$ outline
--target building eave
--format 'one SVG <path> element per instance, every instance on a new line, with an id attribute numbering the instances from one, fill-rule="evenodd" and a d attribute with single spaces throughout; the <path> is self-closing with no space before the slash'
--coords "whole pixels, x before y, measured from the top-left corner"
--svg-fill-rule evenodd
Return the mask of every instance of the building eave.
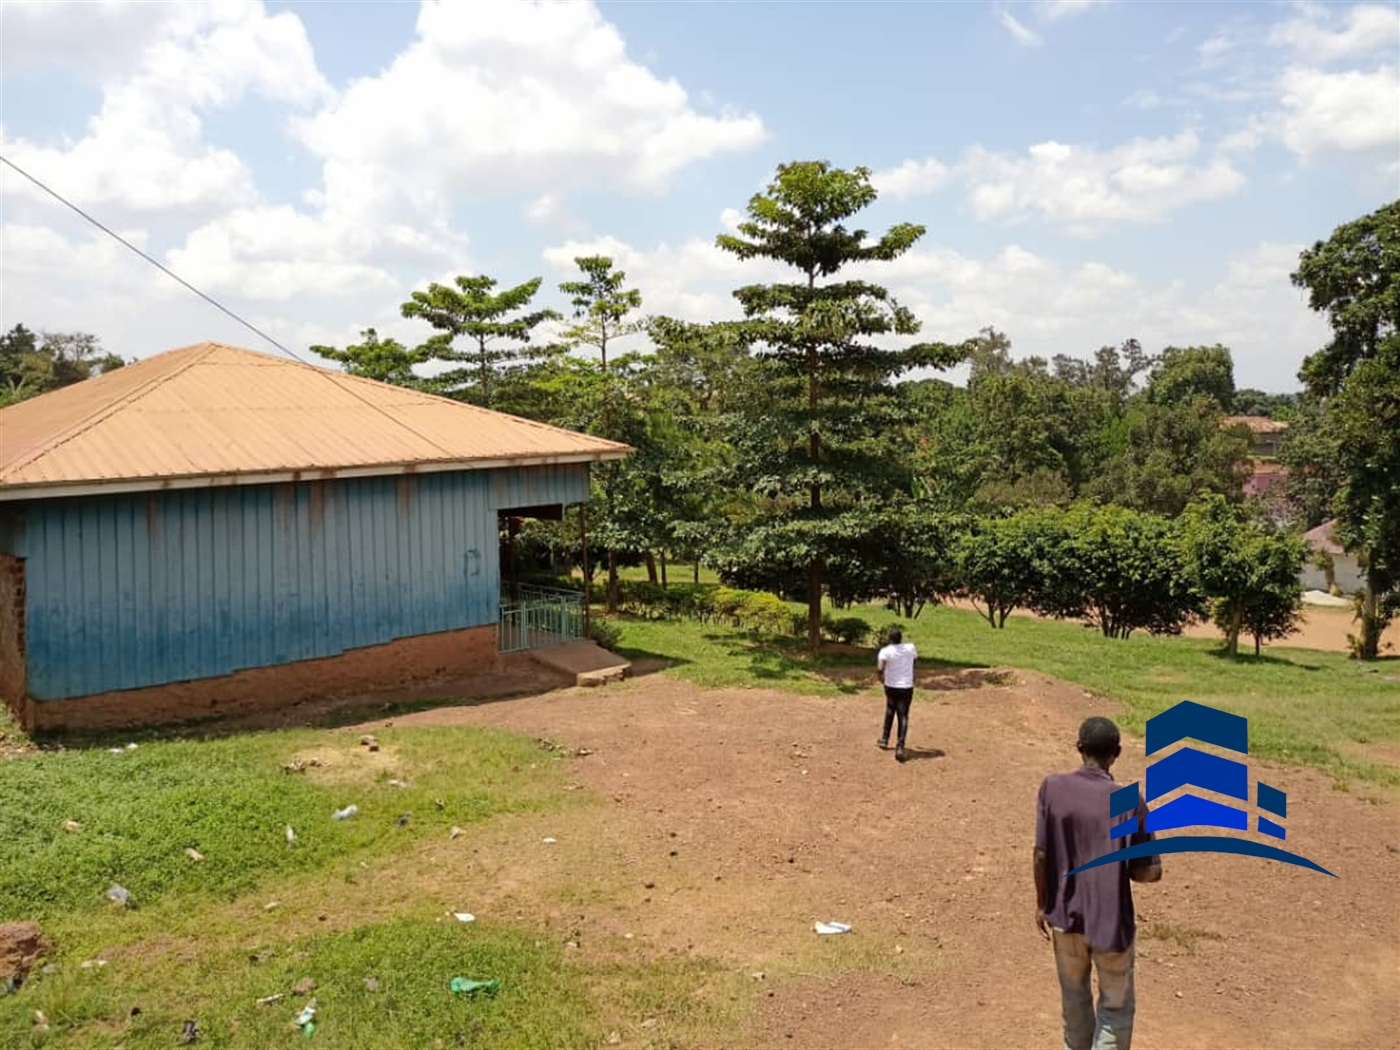
<path id="1" fill-rule="evenodd" d="M 611 449 L 558 454 L 475 459 L 278 470 L 145 478 L 107 479 L 18 484 L 0 483 L 0 502 L 208 488 L 451 472 L 582 464 L 621 460 L 633 451 L 629 446 Z"/>

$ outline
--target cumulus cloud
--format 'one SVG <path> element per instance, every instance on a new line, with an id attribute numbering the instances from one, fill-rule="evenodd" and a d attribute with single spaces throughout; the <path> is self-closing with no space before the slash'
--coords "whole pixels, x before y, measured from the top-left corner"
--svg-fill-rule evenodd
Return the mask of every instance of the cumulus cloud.
<path id="1" fill-rule="evenodd" d="M 948 181 L 950 169 L 934 157 L 922 160 L 907 159 L 894 168 L 875 171 L 872 175 L 872 183 L 881 195 L 898 199 L 926 195 L 942 187 Z"/>
<path id="2" fill-rule="evenodd" d="M 1195 132 L 1187 131 L 1171 138 L 1139 139 L 1105 150 L 1050 141 L 1031 146 L 1024 156 L 989 152 L 979 147 L 972 150 L 959 167 L 969 185 L 969 198 L 974 214 L 981 219 L 1007 219 L 1034 213 L 1076 235 L 1091 236 L 1114 224 L 1156 222 L 1180 207 L 1233 194 L 1245 185 L 1245 177 L 1225 159 L 1200 159 L 1200 142 Z"/>
<path id="3" fill-rule="evenodd" d="M 1181 280 L 1151 284 L 1130 272 L 1095 261 L 1067 264 L 1012 243 L 987 256 L 974 256 L 940 245 L 921 246 L 892 262 L 852 268 L 849 275 L 883 284 L 921 319 L 925 337 L 949 340 L 967 338 L 989 324 L 1011 335 L 1018 354 L 1089 356 L 1100 346 L 1136 336 L 1150 349 L 1172 344 L 1224 342 L 1234 350 L 1238 382 L 1267 389 L 1292 390 L 1301 359 L 1327 340 L 1326 322 L 1310 311 L 1288 280 L 1301 246 L 1265 243 L 1229 259 L 1215 278 L 1193 288 Z M 699 321 L 739 317 L 732 290 L 742 285 L 792 279 L 792 271 L 770 261 L 741 261 L 701 239 L 642 249 L 614 237 L 563 243 L 544 251 L 544 260 L 563 277 L 572 270 L 575 255 L 608 254 L 645 295 L 644 310 Z"/>
<path id="4" fill-rule="evenodd" d="M 229 108 L 251 94 L 292 107 L 307 107 L 330 97 L 331 88 L 319 71 L 302 22 L 293 13 L 268 14 L 260 4 L 178 5 L 162 20 L 118 6 L 115 13 L 127 16 L 120 25 L 150 31 L 133 70 L 102 82 L 102 104 L 77 142 L 49 145 L 13 138 L 0 129 L 0 144 L 7 156 L 66 195 L 92 206 L 112 206 L 123 212 L 144 213 L 206 210 L 251 202 L 256 196 L 250 169 L 233 151 L 212 146 L 203 140 L 201 114 Z M 65 26 L 82 26 L 85 20 L 46 4 L 4 10 L 7 56 L 13 27 L 22 39 L 59 18 Z M 5 188 L 27 196 L 39 193 L 18 179 Z"/>
<path id="5" fill-rule="evenodd" d="M 1386 162 L 1392 162 L 1400 148 L 1400 65 L 1388 65 L 1369 72 L 1354 70 L 1333 73 L 1313 68 L 1292 68 L 1282 78 L 1282 138 L 1289 148 L 1306 161 L 1331 152 L 1353 153 L 1384 152 Z"/>
<path id="6" fill-rule="evenodd" d="M 572 186 L 606 186 L 645 192 L 660 191 L 682 167 L 701 159 L 754 147 L 766 136 L 762 120 L 753 113 L 701 113 L 677 80 L 660 78 L 628 55 L 622 36 L 591 3 L 451 4 L 428 0 L 419 12 L 416 40 L 380 74 L 353 82 L 333 104 L 297 125 L 305 145 L 325 163 L 325 190 L 330 207 L 363 212 L 403 198 L 423 207 L 444 207 L 449 199 L 468 193 L 549 192 Z"/>
<path id="7" fill-rule="evenodd" d="M 1343 15 L 1335 5 L 1304 3 L 1295 7 L 1295 16 L 1272 27 L 1267 37 L 1269 44 L 1290 49 L 1308 63 L 1326 63 L 1380 54 L 1393 57 L 1400 48 L 1400 7 L 1380 4 L 1360 4 L 1347 9 Z"/>

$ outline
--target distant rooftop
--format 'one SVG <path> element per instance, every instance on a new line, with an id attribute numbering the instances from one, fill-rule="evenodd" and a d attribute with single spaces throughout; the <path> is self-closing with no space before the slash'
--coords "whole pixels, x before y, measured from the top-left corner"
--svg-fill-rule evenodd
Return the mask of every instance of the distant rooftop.
<path id="1" fill-rule="evenodd" d="M 1226 417 L 1222 422 L 1223 427 L 1245 426 L 1255 433 L 1278 433 L 1288 430 L 1288 424 L 1284 422 L 1257 415 L 1238 415 Z"/>
<path id="2" fill-rule="evenodd" d="M 0 410 L 0 500 L 79 494 L 92 491 L 135 490 L 433 471 L 616 460 L 632 451 L 625 445 L 416 391 L 219 343 L 206 343 L 161 354 Z"/>

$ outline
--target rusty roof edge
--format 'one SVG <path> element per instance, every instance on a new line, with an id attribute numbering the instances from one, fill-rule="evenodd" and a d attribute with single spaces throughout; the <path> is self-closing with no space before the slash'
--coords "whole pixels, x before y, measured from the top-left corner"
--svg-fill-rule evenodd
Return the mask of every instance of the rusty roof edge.
<path id="1" fill-rule="evenodd" d="M 121 409 L 129 406 L 158 387 L 184 372 L 219 348 L 220 344 L 206 343 L 165 352 L 200 351 L 191 353 L 190 359 L 174 369 L 153 377 L 127 394 L 99 407 L 25 456 L 6 466 L 5 473 L 24 468 L 96 426 Z M 119 369 L 97 376 L 93 380 L 100 380 L 103 375 L 115 375 Z M 60 393 L 64 388 L 59 388 L 48 393 Z"/>
<path id="2" fill-rule="evenodd" d="M 349 467 L 312 467 L 145 478 L 118 478 L 79 482 L 9 483 L 0 481 L 0 502 L 142 492 L 386 476 L 560 465 L 574 465 L 623 459 L 634 450 L 631 446 L 619 445 L 615 448 L 584 452 L 496 457 L 468 460 L 463 459 L 403 462 Z"/>

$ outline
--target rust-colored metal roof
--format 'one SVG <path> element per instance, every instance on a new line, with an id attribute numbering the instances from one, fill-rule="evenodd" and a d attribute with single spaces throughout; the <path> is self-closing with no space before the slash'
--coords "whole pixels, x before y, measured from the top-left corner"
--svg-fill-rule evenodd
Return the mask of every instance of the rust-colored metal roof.
<path id="1" fill-rule="evenodd" d="M 1305 542 L 1312 547 L 1333 555 L 1345 554 L 1345 550 L 1337 540 L 1334 531 L 1337 523 L 1336 519 L 1331 519 L 1308 531 L 1304 535 Z"/>
<path id="2" fill-rule="evenodd" d="M 1226 417 L 1222 421 L 1222 426 L 1228 428 L 1243 425 L 1255 433 L 1278 433 L 1288 430 L 1288 424 L 1284 422 L 1257 415 L 1239 415 Z"/>
<path id="3" fill-rule="evenodd" d="M 630 452 L 629 446 L 419 392 L 222 344 L 206 343 L 153 356 L 115 371 L 0 410 L 0 499 L 33 498 L 115 488 L 130 490 L 329 477 L 620 459 Z"/>

